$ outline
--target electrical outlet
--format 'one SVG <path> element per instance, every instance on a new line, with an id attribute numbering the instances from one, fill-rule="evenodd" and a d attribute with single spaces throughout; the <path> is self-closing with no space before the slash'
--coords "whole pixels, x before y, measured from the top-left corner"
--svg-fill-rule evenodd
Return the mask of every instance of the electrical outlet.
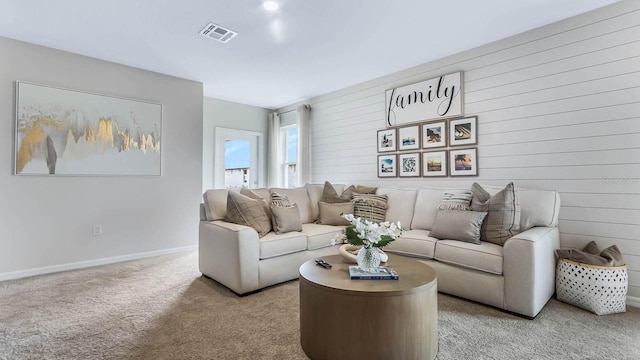
<path id="1" fill-rule="evenodd" d="M 92 230 L 92 235 L 95 236 L 101 236 L 102 234 L 102 225 L 100 224 L 95 224 L 97 225 L 93 225 Z"/>

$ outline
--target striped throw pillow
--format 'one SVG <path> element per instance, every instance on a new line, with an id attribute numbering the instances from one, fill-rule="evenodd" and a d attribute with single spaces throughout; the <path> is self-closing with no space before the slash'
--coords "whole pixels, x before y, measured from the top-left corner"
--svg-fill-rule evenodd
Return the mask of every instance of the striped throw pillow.
<path id="1" fill-rule="evenodd" d="M 448 191 L 443 194 L 442 200 L 439 206 L 439 210 L 458 210 L 465 211 L 472 210 L 470 206 L 472 198 L 472 192 L 469 190 L 461 190 L 459 191 Z"/>
<path id="2" fill-rule="evenodd" d="M 354 209 L 354 216 L 369 220 L 377 223 L 385 221 L 388 197 L 386 194 L 381 195 L 371 194 L 365 194 L 353 193 Z"/>

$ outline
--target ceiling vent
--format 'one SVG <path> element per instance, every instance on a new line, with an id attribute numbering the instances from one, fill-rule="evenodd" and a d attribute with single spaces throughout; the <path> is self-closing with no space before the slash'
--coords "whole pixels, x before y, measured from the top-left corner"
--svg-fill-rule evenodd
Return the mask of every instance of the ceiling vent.
<path id="1" fill-rule="evenodd" d="M 200 35 L 210 38 L 223 43 L 227 43 L 238 34 L 236 32 L 213 23 L 210 23 L 200 31 Z"/>

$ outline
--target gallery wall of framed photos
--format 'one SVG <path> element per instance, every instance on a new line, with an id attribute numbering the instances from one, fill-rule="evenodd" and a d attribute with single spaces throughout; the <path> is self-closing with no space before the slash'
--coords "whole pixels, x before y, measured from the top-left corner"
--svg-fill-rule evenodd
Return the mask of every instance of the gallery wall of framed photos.
<path id="1" fill-rule="evenodd" d="M 472 145 L 477 145 L 477 116 L 467 116 L 456 118 L 431 121 L 377 130 L 378 172 L 378 177 L 382 178 L 393 177 L 437 177 L 478 176 L 478 164 L 477 147 Z"/>

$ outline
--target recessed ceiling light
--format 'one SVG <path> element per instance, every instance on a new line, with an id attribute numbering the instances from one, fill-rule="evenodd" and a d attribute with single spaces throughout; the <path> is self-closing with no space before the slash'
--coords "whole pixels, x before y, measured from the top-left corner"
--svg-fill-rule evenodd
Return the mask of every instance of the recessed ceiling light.
<path id="1" fill-rule="evenodd" d="M 279 8 L 279 4 L 276 1 L 270 0 L 263 2 L 263 6 L 266 10 L 273 11 L 277 10 Z"/>

